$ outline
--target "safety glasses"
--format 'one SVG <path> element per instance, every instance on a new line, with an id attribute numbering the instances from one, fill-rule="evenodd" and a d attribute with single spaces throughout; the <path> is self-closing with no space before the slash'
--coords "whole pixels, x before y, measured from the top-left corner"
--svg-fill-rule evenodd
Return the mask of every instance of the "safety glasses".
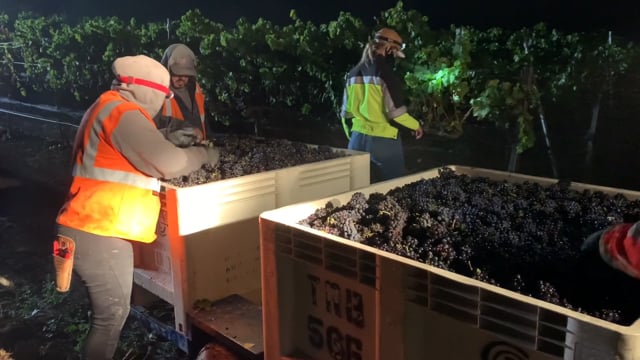
<path id="1" fill-rule="evenodd" d="M 380 35 L 376 35 L 375 38 L 376 40 L 380 40 L 391 43 L 399 47 L 401 51 L 402 50 L 405 50 L 406 46 L 406 43 L 402 43 L 384 36 Z"/>

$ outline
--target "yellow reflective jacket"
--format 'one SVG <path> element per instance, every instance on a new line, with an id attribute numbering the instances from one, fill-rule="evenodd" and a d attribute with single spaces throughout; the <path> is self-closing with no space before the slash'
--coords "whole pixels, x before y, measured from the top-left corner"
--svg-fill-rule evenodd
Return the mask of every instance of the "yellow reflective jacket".
<path id="1" fill-rule="evenodd" d="M 341 114 L 344 129 L 348 139 L 352 130 L 368 135 L 396 139 L 398 135 L 398 124 L 414 131 L 420 127 L 420 123 L 408 113 L 403 94 L 401 81 L 395 76 L 383 56 L 377 55 L 370 64 L 362 61 L 351 70 L 348 75 L 344 92 Z M 352 123 L 350 128 L 346 121 L 350 119 Z"/>

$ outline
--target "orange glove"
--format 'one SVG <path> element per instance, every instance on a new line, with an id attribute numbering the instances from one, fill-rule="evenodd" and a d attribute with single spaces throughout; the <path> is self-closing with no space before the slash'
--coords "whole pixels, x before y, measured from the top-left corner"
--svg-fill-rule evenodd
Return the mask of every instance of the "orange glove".
<path id="1" fill-rule="evenodd" d="M 597 252 L 603 261 L 612 267 L 627 274 L 632 277 L 640 279 L 640 222 L 636 223 L 622 223 L 611 226 L 606 229 L 597 232 L 591 235 L 586 239 L 581 248 L 583 252 Z"/>

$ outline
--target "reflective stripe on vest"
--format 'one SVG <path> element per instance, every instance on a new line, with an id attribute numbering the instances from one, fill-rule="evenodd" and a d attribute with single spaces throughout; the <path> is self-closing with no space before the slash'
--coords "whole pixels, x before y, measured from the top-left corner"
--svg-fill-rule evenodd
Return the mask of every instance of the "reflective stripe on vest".
<path id="1" fill-rule="evenodd" d="M 172 100 L 170 99 L 166 99 L 165 102 L 165 113 L 164 115 L 171 117 L 173 113 L 172 108 Z M 205 117 L 204 112 L 201 108 L 200 104 L 197 104 L 201 123 L 204 125 L 205 121 Z M 181 120 L 185 120 L 183 119 L 178 119 Z"/>
<path id="2" fill-rule="evenodd" d="M 171 99 L 165 99 L 165 115 L 171 117 L 172 115 L 172 108 Z"/>
<path id="3" fill-rule="evenodd" d="M 384 82 L 381 77 L 375 76 L 357 76 L 355 77 L 348 78 L 347 85 L 363 84 L 376 85 L 383 86 Z"/>
<path id="4" fill-rule="evenodd" d="M 159 191 L 161 187 L 160 181 L 154 178 L 124 171 L 109 169 L 97 167 L 94 165 L 98 149 L 97 148 L 100 142 L 99 135 L 102 131 L 102 126 L 104 121 L 115 107 L 122 103 L 122 101 L 112 101 L 101 108 L 92 124 L 92 130 L 90 131 L 89 138 L 86 145 L 81 164 L 75 164 L 73 168 L 72 175 L 103 181 L 119 183 L 154 191 Z"/>

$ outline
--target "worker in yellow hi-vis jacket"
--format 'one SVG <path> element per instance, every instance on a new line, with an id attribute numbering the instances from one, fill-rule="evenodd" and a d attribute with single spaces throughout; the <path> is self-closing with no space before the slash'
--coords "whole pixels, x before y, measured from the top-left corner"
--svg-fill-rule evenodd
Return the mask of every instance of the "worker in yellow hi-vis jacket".
<path id="1" fill-rule="evenodd" d="M 404 153 L 399 128 L 405 128 L 413 132 L 417 140 L 423 136 L 422 124 L 407 112 L 401 82 L 392 71 L 393 61 L 406 57 L 403 51 L 405 44 L 397 32 L 391 29 L 383 28 L 377 32 L 365 47 L 361 60 L 348 74 L 344 94 L 341 115 L 343 126 L 349 140 L 348 149 L 370 152 L 371 161 L 371 181 L 376 182 L 391 179 L 404 175 Z"/>

